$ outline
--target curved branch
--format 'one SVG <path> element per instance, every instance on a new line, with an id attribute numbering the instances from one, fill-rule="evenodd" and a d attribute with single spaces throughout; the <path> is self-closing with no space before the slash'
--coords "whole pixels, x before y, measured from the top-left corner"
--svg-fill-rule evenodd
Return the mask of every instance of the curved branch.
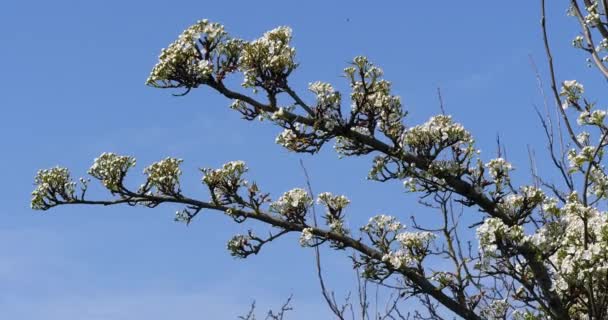
<path id="1" fill-rule="evenodd" d="M 230 215 L 264 222 L 275 227 L 281 228 L 287 231 L 295 231 L 300 232 L 304 229 L 309 227 L 304 224 L 287 221 L 262 211 L 256 212 L 247 211 L 228 207 L 181 196 L 179 198 L 161 195 L 153 195 L 141 194 L 133 197 L 120 199 L 103 201 L 74 199 L 68 202 L 61 202 L 56 205 L 72 205 L 76 204 L 99 205 L 105 206 L 129 203 L 133 204 L 149 202 L 162 203 L 174 203 L 190 205 L 205 209 L 224 212 L 230 210 Z M 476 320 L 482 319 L 471 310 L 456 301 L 444 293 L 423 276 L 414 268 L 404 266 L 398 269 L 391 269 L 392 271 L 400 273 L 414 283 L 422 292 L 431 296 L 447 308 L 465 319 Z M 342 243 L 347 248 L 351 248 L 364 255 L 377 260 L 381 261 L 383 256 L 382 252 L 366 245 L 360 241 L 347 236 L 330 231 L 315 227 L 311 227 L 311 232 L 316 236 Z"/>

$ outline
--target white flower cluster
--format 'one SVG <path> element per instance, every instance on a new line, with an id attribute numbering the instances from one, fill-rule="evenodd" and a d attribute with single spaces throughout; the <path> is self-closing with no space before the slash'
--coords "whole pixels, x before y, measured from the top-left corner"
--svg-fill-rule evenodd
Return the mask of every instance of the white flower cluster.
<path id="1" fill-rule="evenodd" d="M 386 135 L 392 138 L 397 138 L 402 134 L 403 130 L 402 118 L 404 117 L 401 101 L 399 97 L 391 94 L 391 84 L 389 81 L 382 79 L 383 73 L 382 69 L 375 66 L 364 56 L 358 56 L 353 59 L 353 65 L 344 69 L 346 76 L 350 81 L 351 91 L 352 110 L 353 114 L 362 114 L 369 118 L 365 121 L 378 121 L 379 129 Z"/>
<path id="2" fill-rule="evenodd" d="M 301 233 L 300 237 L 299 242 L 302 247 L 308 247 L 314 245 L 313 241 L 314 237 L 313 230 L 312 228 L 304 228 Z"/>
<path id="3" fill-rule="evenodd" d="M 246 185 L 248 182 L 241 177 L 248 169 L 243 161 L 232 161 L 225 164 L 219 169 L 206 168 L 201 170 L 205 173 L 204 174 L 202 181 L 209 187 L 213 194 L 214 201 L 224 204 L 230 203 L 239 188 Z"/>
<path id="4" fill-rule="evenodd" d="M 498 244 L 507 241 L 516 244 L 520 243 L 524 238 L 523 228 L 519 225 L 511 226 L 506 225 L 500 218 L 489 218 L 484 221 L 482 225 L 477 228 L 477 237 L 479 242 L 480 250 L 484 257 L 496 257 L 498 253 Z"/>
<path id="5" fill-rule="evenodd" d="M 245 251 L 249 245 L 250 237 L 246 235 L 242 235 L 238 234 L 240 235 L 236 235 L 228 241 L 227 245 L 227 249 L 229 250 L 231 255 L 235 257 L 244 258 L 245 256 Z"/>
<path id="6" fill-rule="evenodd" d="M 323 205 L 328 209 L 326 213 L 325 218 L 329 227 L 331 231 L 336 232 L 341 234 L 345 234 L 349 232 L 344 226 L 344 220 L 342 214 L 342 210 L 351 202 L 345 196 L 341 195 L 334 195 L 328 192 L 320 193 L 316 202 Z"/>
<path id="7" fill-rule="evenodd" d="M 433 272 L 431 279 L 439 284 L 439 288 L 441 289 L 452 286 L 456 281 L 456 279 L 455 275 L 449 272 L 435 271 L 437 272 Z"/>
<path id="8" fill-rule="evenodd" d="M 309 207 L 312 205 L 313 201 L 309 194 L 304 189 L 296 188 L 286 192 L 275 202 L 271 203 L 270 208 L 273 211 L 285 217 L 290 220 L 301 222 L 303 219 Z"/>
<path id="9" fill-rule="evenodd" d="M 189 224 L 192 218 L 192 217 L 187 210 L 178 210 L 180 211 L 176 211 L 174 219 L 175 222 L 186 223 L 184 224 Z"/>
<path id="10" fill-rule="evenodd" d="M 247 104 L 243 101 L 238 99 L 234 99 L 230 105 L 229 104 L 229 108 L 237 111 L 242 113 L 246 113 L 248 109 L 247 106 Z"/>
<path id="11" fill-rule="evenodd" d="M 600 14 L 597 1 L 590 1 L 591 5 L 585 7 L 588 13 L 584 18 L 585 23 L 589 26 L 591 27 L 595 27 L 599 24 L 601 23 L 600 16 Z"/>
<path id="12" fill-rule="evenodd" d="M 491 178 L 492 178 L 497 185 L 501 184 L 509 181 L 509 172 L 513 170 L 512 165 L 503 158 L 497 158 L 491 160 L 487 163 L 485 165 Z"/>
<path id="13" fill-rule="evenodd" d="M 427 151 L 434 148 L 440 150 L 446 147 L 459 143 L 473 143 L 471 134 L 465 130 L 461 124 L 453 122 L 451 116 L 442 115 L 438 115 L 430 118 L 426 123 L 408 129 L 404 132 L 402 142 L 404 147 L 407 146 L 414 150 Z"/>
<path id="14" fill-rule="evenodd" d="M 308 89 L 315 94 L 317 101 L 317 105 L 340 105 L 341 98 L 339 93 L 335 91 L 332 85 L 328 83 L 317 81 L 318 82 L 309 83 Z"/>
<path id="15" fill-rule="evenodd" d="M 411 177 L 409 177 L 403 180 L 403 185 L 405 189 L 409 192 L 415 192 L 418 190 L 417 185 L 417 180 Z"/>
<path id="16" fill-rule="evenodd" d="M 179 178 L 181 174 L 180 165 L 184 160 L 169 157 L 153 164 L 144 169 L 144 174 L 148 175 L 146 188 L 156 188 L 160 193 L 167 194 L 172 194 L 179 193 Z"/>
<path id="17" fill-rule="evenodd" d="M 500 210 L 511 217 L 516 217 L 520 215 L 525 215 L 543 203 L 546 197 L 543 191 L 533 186 L 522 186 L 520 189 L 518 194 L 510 194 L 503 198 L 497 205 Z"/>
<path id="18" fill-rule="evenodd" d="M 593 161 L 593 158 L 596 152 L 596 147 L 590 146 L 585 146 L 578 152 L 574 149 L 568 150 L 568 159 L 570 163 L 571 170 L 575 171 L 576 170 L 582 170 L 583 165 L 588 162 Z"/>
<path id="19" fill-rule="evenodd" d="M 390 252 L 384 254 L 382 258 L 382 261 L 388 263 L 392 268 L 399 269 L 404 266 L 410 265 L 409 264 L 413 261 L 411 257 L 406 251 L 402 250 L 399 250 L 395 251 L 388 251 Z"/>
<path id="20" fill-rule="evenodd" d="M 579 35 L 572 40 L 572 46 L 574 46 L 576 48 L 583 48 L 584 46 L 583 40 L 583 36 Z"/>
<path id="21" fill-rule="evenodd" d="M 282 120 L 284 116 L 285 118 L 286 112 L 286 108 L 282 107 L 279 107 L 278 110 L 271 114 L 271 120 L 275 121 Z"/>
<path id="22" fill-rule="evenodd" d="M 577 119 L 577 123 L 580 125 L 591 125 L 600 126 L 604 124 L 604 122 L 606 115 L 606 111 L 604 110 L 596 110 L 589 112 L 591 111 L 581 111 Z"/>
<path id="23" fill-rule="evenodd" d="M 489 305 L 485 307 L 480 311 L 480 315 L 485 319 L 490 320 L 502 320 L 507 319 L 507 314 L 509 310 L 510 304 L 506 299 L 500 299 L 496 300 L 492 300 Z"/>
<path id="24" fill-rule="evenodd" d="M 267 32 L 260 38 L 251 42 L 244 44 L 239 61 L 240 68 L 244 73 L 245 78 L 243 84 L 245 87 L 268 86 L 278 85 L 274 81 L 284 81 L 284 78 L 298 65 L 294 62 L 295 54 L 295 49 L 290 46 L 290 42 L 292 37 L 292 30 L 288 27 L 279 27 Z"/>
<path id="25" fill-rule="evenodd" d="M 396 238 L 403 247 L 407 248 L 411 248 L 422 249 L 428 247 L 429 243 L 436 238 L 436 235 L 430 232 L 402 232 L 397 235 Z"/>
<path id="26" fill-rule="evenodd" d="M 344 209 L 351 202 L 348 198 L 343 195 L 334 195 L 328 192 L 325 192 L 318 195 L 317 203 L 326 206 L 330 210 L 338 211 Z"/>
<path id="27" fill-rule="evenodd" d="M 436 236 L 432 233 L 428 232 L 404 232 L 397 234 L 396 238 L 400 245 L 399 249 L 395 251 L 390 251 L 383 256 L 382 260 L 389 263 L 393 268 L 398 269 L 404 266 L 409 266 L 417 262 L 420 262 L 427 254 L 430 245 Z"/>
<path id="28" fill-rule="evenodd" d="M 297 150 L 298 147 L 301 142 L 296 133 L 291 129 L 285 129 L 276 137 L 275 142 L 280 145 L 291 151 Z M 299 123 L 295 125 L 295 130 L 300 130 L 304 127 Z"/>
<path id="29" fill-rule="evenodd" d="M 71 180 L 68 169 L 59 167 L 55 167 L 50 169 L 40 170 L 37 173 L 35 180 L 36 187 L 32 193 L 31 208 L 37 210 L 45 210 L 56 204 L 57 200 L 69 201 L 74 198 L 76 183 Z"/>
<path id="30" fill-rule="evenodd" d="M 601 292 L 608 284 L 608 230 L 608 215 L 592 207 L 585 206 L 577 200 L 577 194 L 573 193 L 567 198 L 567 202 L 562 208 L 558 208 L 556 199 L 545 199 L 543 208 L 551 217 L 550 221 L 538 229 L 531 235 L 525 235 L 522 226 L 517 225 L 509 227 L 497 218 L 488 218 L 477 230 L 481 253 L 486 258 L 495 258 L 499 256 L 498 248 L 500 244 L 511 247 L 525 244 L 532 245 L 542 252 L 551 252 L 550 263 L 551 272 L 554 276 L 553 285 L 557 293 L 566 296 L 572 293 L 573 288 L 579 288 L 584 284 L 593 286 L 594 292 Z M 587 283 L 589 277 L 595 280 L 591 283 Z"/>
<path id="31" fill-rule="evenodd" d="M 560 95 L 566 97 L 562 105 L 562 109 L 567 109 L 571 104 L 579 100 L 584 92 L 584 88 L 582 84 L 581 84 L 575 80 L 568 80 L 563 82 L 561 90 Z"/>
<path id="32" fill-rule="evenodd" d="M 602 38 L 598 45 L 596 46 L 595 51 L 599 54 L 603 52 L 607 52 L 608 50 L 608 38 Z M 602 58 L 601 56 L 601 61 L 605 63 L 608 62 L 608 55 L 603 54 L 605 55 Z"/>
<path id="33" fill-rule="evenodd" d="M 123 180 L 129 168 L 134 167 L 136 163 L 135 158 L 128 156 L 122 156 L 112 153 L 102 153 L 99 157 L 95 159 L 93 164 L 88 171 L 90 175 L 100 180 L 105 187 L 112 192 L 119 192 L 122 185 Z"/>
<path id="34" fill-rule="evenodd" d="M 593 195 L 599 198 L 606 197 L 608 196 L 608 177 L 605 172 L 605 168 L 602 166 L 598 167 L 592 166 L 589 173 L 589 181 L 591 182 L 590 191 Z"/>
<path id="35" fill-rule="evenodd" d="M 318 112 L 324 121 L 324 125 L 323 129 L 327 131 L 332 131 L 339 123 L 343 119 L 340 119 L 340 114 L 341 96 L 339 92 L 335 91 L 331 84 L 318 81 L 309 84 L 309 90 L 315 94 L 316 98 L 316 112 Z"/>
<path id="36" fill-rule="evenodd" d="M 585 207 L 579 202 L 568 201 L 560 211 L 560 221 L 563 226 L 562 232 L 546 239 L 559 248 L 551 258 L 552 263 L 557 267 L 556 273 L 558 277 L 554 285 L 561 292 L 567 292 L 570 287 L 576 287 L 591 274 L 595 280 L 593 285 L 603 289 L 608 283 L 607 279 L 608 273 L 608 214 L 591 207 Z"/>
<path id="37" fill-rule="evenodd" d="M 588 132 L 584 131 L 577 134 L 576 138 L 577 142 L 581 144 L 582 145 L 588 145 L 589 143 L 590 134 Z"/>
<path id="38" fill-rule="evenodd" d="M 403 229 L 404 227 L 395 217 L 381 214 L 382 215 L 377 215 L 370 218 L 367 224 L 360 229 L 363 231 L 369 233 L 380 233 L 384 234 L 387 232 L 391 232 L 396 233 Z"/>
<path id="39" fill-rule="evenodd" d="M 172 81 L 182 82 L 190 79 L 195 82 L 187 85 L 196 86 L 198 81 L 203 81 L 211 75 L 213 71 L 213 66 L 211 62 L 203 56 L 201 50 L 198 46 L 199 39 L 208 44 L 207 47 L 216 47 L 219 42 L 226 36 L 223 25 L 210 22 L 206 19 L 199 21 L 185 30 L 176 41 L 171 44 L 168 48 L 162 49 L 158 62 L 153 69 L 146 82 L 148 85 L 160 87 L 173 86 Z"/>

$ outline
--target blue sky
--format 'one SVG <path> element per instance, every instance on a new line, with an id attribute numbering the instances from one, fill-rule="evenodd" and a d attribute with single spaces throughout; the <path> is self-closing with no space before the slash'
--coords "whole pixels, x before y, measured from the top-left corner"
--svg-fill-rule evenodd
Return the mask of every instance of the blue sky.
<path id="1" fill-rule="evenodd" d="M 1 149 L 0 220 L 0 312 L 6 319 L 236 319 L 255 298 L 261 310 L 278 305 L 290 294 L 294 293 L 294 319 L 328 318 L 314 274 L 312 251 L 300 248 L 294 236 L 268 246 L 261 255 L 242 261 L 230 257 L 224 244 L 235 233 L 247 231 L 221 215 L 207 212 L 188 227 L 173 222 L 174 206 L 151 209 L 121 207 L 105 208 L 78 207 L 58 208 L 42 214 L 28 209 L 36 169 L 60 165 L 69 167 L 75 176 L 84 175 L 92 160 L 104 150 L 133 155 L 138 159 L 137 175 L 148 163 L 170 156 L 184 158 L 183 190 L 206 199 L 198 167 L 216 167 L 229 160 L 245 160 L 250 168 L 250 177 L 274 195 L 305 183 L 298 162 L 302 158 L 310 171 L 314 190 L 346 194 L 354 201 L 348 213 L 351 226 L 361 225 L 371 214 L 384 213 L 396 215 L 406 222 L 411 214 L 426 222 L 431 219 L 397 183 L 382 184 L 366 181 L 370 158 L 339 160 L 330 147 L 313 157 L 288 153 L 273 142 L 278 129 L 264 123 L 243 121 L 227 107 L 230 102 L 205 88 L 182 98 L 172 97 L 169 91 L 149 88 L 143 84 L 160 50 L 190 24 L 203 17 L 225 24 L 230 34 L 250 40 L 281 24 L 293 27 L 300 66 L 291 81 L 302 90 L 311 81 L 321 80 L 346 88 L 340 71 L 353 56 L 366 55 L 383 69 L 410 113 L 408 125 L 416 124 L 439 112 L 436 89 L 441 86 L 447 111 L 474 133 L 486 159 L 494 156 L 496 134 L 502 135 L 509 157 L 523 177 L 527 172 L 526 144 L 535 145 L 538 153 L 543 153 L 544 139 L 531 106 L 542 103 L 528 57 L 532 54 L 544 75 L 546 69 L 539 30 L 539 4 L 535 1 L 429 1 L 377 2 L 285 1 L 108 1 L 13 1 L 2 4 L 0 12 L 0 89 L 0 145 Z M 566 4 L 558 4 L 548 12 L 560 80 L 580 79 L 592 95 L 600 90 L 584 80 L 599 82 L 598 74 L 585 67 L 584 56 L 569 46 L 577 31 L 575 21 L 565 16 Z M 343 255 L 326 253 L 326 273 L 331 286 L 340 294 L 353 289 L 349 260 Z"/>

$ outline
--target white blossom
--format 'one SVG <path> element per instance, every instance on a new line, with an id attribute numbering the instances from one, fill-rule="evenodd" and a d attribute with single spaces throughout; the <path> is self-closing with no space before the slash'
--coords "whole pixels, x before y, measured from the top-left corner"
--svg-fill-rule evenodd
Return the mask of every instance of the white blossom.
<path id="1" fill-rule="evenodd" d="M 568 159 L 570 163 L 570 167 L 573 169 L 581 169 L 584 164 L 588 162 L 592 161 L 596 151 L 596 147 L 590 146 L 584 146 L 578 153 L 575 149 L 571 149 L 568 153 Z"/>
<path id="2" fill-rule="evenodd" d="M 105 187 L 112 192 L 116 192 L 120 191 L 123 180 L 129 168 L 135 166 L 136 162 L 135 158 L 127 156 L 122 156 L 112 153 L 102 153 L 99 157 L 95 159 L 93 164 L 89 170 L 89 174 L 100 180 Z"/>
<path id="3" fill-rule="evenodd" d="M 39 170 L 35 178 L 36 189 L 32 193 L 31 208 L 37 210 L 46 210 L 60 200 L 69 201 L 74 198 L 76 184 L 71 180 L 69 170 L 65 168 L 57 167 L 49 169 Z"/>
<path id="4" fill-rule="evenodd" d="M 443 115 L 439 115 L 430 118 L 426 123 L 407 129 L 403 136 L 403 145 L 416 150 L 426 150 L 435 147 L 443 148 L 456 143 L 468 143 L 472 142 L 472 135 L 460 124 L 453 122 L 450 116 Z"/>
<path id="5" fill-rule="evenodd" d="M 153 69 L 146 82 L 149 85 L 160 87 L 169 87 L 174 86 L 174 82 L 181 82 L 191 80 L 196 83 L 188 83 L 189 86 L 196 86 L 200 82 L 204 81 L 213 73 L 213 65 L 211 61 L 204 59 L 198 47 L 197 48 L 199 39 L 206 41 L 211 45 L 215 47 L 226 35 L 224 28 L 221 24 L 209 22 L 206 18 L 189 27 L 181 34 L 177 40 L 161 51 L 159 61 Z"/>
<path id="6" fill-rule="evenodd" d="M 291 129 L 285 129 L 275 138 L 275 143 L 281 145 L 287 149 L 292 151 L 297 149 L 298 143 L 299 143 L 297 134 Z M 301 127 L 301 125 L 296 125 L 296 129 Z"/>
<path id="7" fill-rule="evenodd" d="M 424 249 L 429 245 L 431 241 L 435 239 L 435 234 L 428 232 L 404 232 L 397 234 L 396 238 L 399 242 L 402 247 L 410 249 Z"/>
<path id="8" fill-rule="evenodd" d="M 491 160 L 487 163 L 485 165 L 491 178 L 498 184 L 500 184 L 505 181 L 509 181 L 509 172 L 513 170 L 512 165 L 503 158 L 497 158 Z"/>
<path id="9" fill-rule="evenodd" d="M 382 261 L 386 262 L 390 264 L 392 268 L 397 269 L 399 269 L 404 266 L 409 265 L 411 261 L 411 257 L 403 250 L 398 250 L 393 252 L 389 252 L 383 255 L 382 260 Z"/>
<path id="10" fill-rule="evenodd" d="M 505 319 L 510 306 L 510 302 L 505 299 L 501 299 L 497 300 L 492 300 L 489 305 L 481 310 L 480 313 L 485 319 L 490 320 L 501 320 Z"/>
<path id="11" fill-rule="evenodd" d="M 244 250 L 248 247 L 250 239 L 250 237 L 246 235 L 242 235 L 238 234 L 240 235 L 236 235 L 228 241 L 227 245 L 227 249 L 228 249 L 231 255 L 239 258 L 243 258 L 245 257 L 244 252 Z"/>
<path id="12" fill-rule="evenodd" d="M 254 41 L 244 44 L 240 58 L 239 65 L 245 76 L 243 86 L 247 87 L 266 86 L 277 85 L 272 81 L 282 79 L 292 71 L 298 65 L 294 62 L 295 54 L 295 49 L 290 46 L 290 42 L 292 37 L 292 30 L 288 27 L 279 27 L 267 32 L 260 38 Z"/>
<path id="13" fill-rule="evenodd" d="M 313 244 L 313 237 L 314 237 L 312 228 L 304 228 L 301 233 L 300 237 L 299 242 L 302 247 L 312 246 Z"/>
<path id="14" fill-rule="evenodd" d="M 568 80 L 563 82 L 562 87 L 560 92 L 560 96 L 564 96 L 566 98 L 562 106 L 565 109 L 574 102 L 578 101 L 581 97 L 584 92 L 584 88 L 582 84 L 581 84 L 575 80 Z"/>
<path id="15" fill-rule="evenodd" d="M 579 35 L 572 40 L 572 45 L 577 48 L 583 48 L 583 36 Z"/>
<path id="16" fill-rule="evenodd" d="M 270 206 L 271 210 L 289 219 L 302 219 L 305 214 L 310 206 L 312 205 L 313 201 L 309 194 L 303 189 L 299 188 L 295 188 L 284 193 L 277 201 L 273 202 Z"/>
<path id="17" fill-rule="evenodd" d="M 328 192 L 325 192 L 318 195 L 317 203 L 333 209 L 336 210 L 341 210 L 347 206 L 350 202 L 350 200 L 343 195 L 334 195 Z"/>
<path id="18" fill-rule="evenodd" d="M 316 97 L 318 106 L 328 106 L 326 105 L 339 106 L 340 104 L 340 94 L 334 90 L 331 84 L 318 81 L 313 83 L 310 83 L 308 87 L 310 91 L 314 93 Z"/>
<path id="19" fill-rule="evenodd" d="M 341 195 L 334 195 L 328 192 L 325 192 L 318 195 L 317 203 L 325 206 L 327 210 L 325 216 L 326 221 L 331 231 L 336 232 L 342 234 L 346 234 L 349 232 L 344 226 L 344 221 L 342 213 L 343 209 L 347 207 L 350 202 L 345 196 Z"/>
<path id="20" fill-rule="evenodd" d="M 362 230 L 366 232 L 374 232 L 379 230 L 383 230 L 391 232 L 397 232 L 403 229 L 404 227 L 395 217 L 381 214 L 371 217 L 366 225 L 362 227 Z"/>
<path id="21" fill-rule="evenodd" d="M 524 238 L 523 228 L 519 225 L 511 226 L 506 225 L 500 218 L 486 218 L 482 225 L 477 228 L 477 236 L 481 252 L 488 257 L 495 257 L 498 253 L 498 241 L 507 240 L 515 244 L 520 243 Z"/>
<path id="22" fill-rule="evenodd" d="M 179 193 L 179 178 L 181 174 L 181 171 L 179 167 L 183 160 L 169 157 L 153 164 L 144 169 L 144 174 L 148 175 L 147 183 L 147 187 L 151 188 L 154 187 L 160 192 L 166 194 Z"/>
<path id="23" fill-rule="evenodd" d="M 232 161 L 225 164 L 219 169 L 206 168 L 201 170 L 205 173 L 202 180 L 212 191 L 214 201 L 224 204 L 230 204 L 234 199 L 234 197 L 239 188 L 247 185 L 247 181 L 242 178 L 243 175 L 248 169 L 243 161 Z"/>

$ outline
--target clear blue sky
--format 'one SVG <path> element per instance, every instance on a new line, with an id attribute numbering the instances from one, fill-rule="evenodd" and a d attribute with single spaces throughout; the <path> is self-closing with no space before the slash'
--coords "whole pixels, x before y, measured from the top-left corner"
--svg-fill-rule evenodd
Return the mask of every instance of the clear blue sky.
<path id="1" fill-rule="evenodd" d="M 6 1 L 0 8 L 0 148 L 0 199 L 0 314 L 7 319 L 235 319 L 255 299 L 262 310 L 277 305 L 292 292 L 294 296 L 294 319 L 328 318 L 314 274 L 311 250 L 300 249 L 295 236 L 268 246 L 262 255 L 243 261 L 233 259 L 224 248 L 230 235 L 247 230 L 219 214 L 205 213 L 189 227 L 173 222 L 174 206 L 154 209 L 63 207 L 43 213 L 28 209 L 36 169 L 60 165 L 71 168 L 75 176 L 84 175 L 93 158 L 106 150 L 138 157 L 137 175 L 148 163 L 169 156 L 184 158 L 184 190 L 206 199 L 197 167 L 217 166 L 231 160 L 245 160 L 251 169 L 250 178 L 275 195 L 305 182 L 297 160 L 303 158 L 308 166 L 315 190 L 346 194 L 354 200 L 348 218 L 354 228 L 375 213 L 399 215 L 404 222 L 420 210 L 413 198 L 404 195 L 399 183 L 381 184 L 365 181 L 371 159 L 338 159 L 329 147 L 316 157 L 291 154 L 273 143 L 278 129 L 264 123 L 246 123 L 227 107 L 230 102 L 204 88 L 180 99 L 143 84 L 160 51 L 190 24 L 204 17 L 224 24 L 231 34 L 250 40 L 281 24 L 293 27 L 300 66 L 293 79 L 302 90 L 309 81 L 324 80 L 345 88 L 341 70 L 353 56 L 364 54 L 383 69 L 410 113 L 408 124 L 416 124 L 439 112 L 435 88 L 441 87 L 448 112 L 475 134 L 486 159 L 494 155 L 496 134 L 501 133 L 511 159 L 522 175 L 527 172 L 526 143 L 534 143 L 541 154 L 544 141 L 531 105 L 542 103 L 527 56 L 532 53 L 544 74 L 545 66 L 539 30 L 538 1 L 352 1 L 348 2 L 316 1 Z M 565 16 L 565 3 L 549 10 L 559 78 L 599 81 L 595 72 L 585 68 L 584 56 L 569 46 L 577 31 L 575 21 Z M 341 255 L 326 255 L 326 275 L 332 287 L 341 294 L 352 289 L 349 259 Z M 590 94 L 600 92 L 586 83 Z M 418 219 L 431 220 L 425 212 Z"/>

